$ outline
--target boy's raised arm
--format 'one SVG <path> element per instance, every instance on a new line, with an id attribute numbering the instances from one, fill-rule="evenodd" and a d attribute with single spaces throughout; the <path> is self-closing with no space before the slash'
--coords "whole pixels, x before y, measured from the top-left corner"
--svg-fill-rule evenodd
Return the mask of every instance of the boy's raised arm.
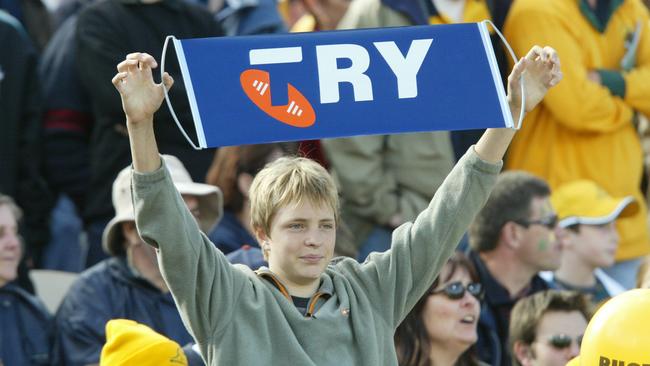
<path id="1" fill-rule="evenodd" d="M 480 209 L 488 198 L 502 165 L 501 161 L 516 131 L 512 129 L 501 128 L 487 130 L 472 151 L 468 151 L 447 177 L 434 196 L 429 206 L 416 219 L 397 228 L 393 233 L 391 250 L 380 254 L 371 255 L 360 271 L 356 270 L 352 272 L 367 290 L 372 301 L 381 305 L 378 310 L 386 320 L 397 326 L 429 287 Z M 523 74 L 525 86 L 525 112 L 530 111 L 545 97 L 547 90 L 561 80 L 559 60 L 554 50 L 550 47 L 542 48 L 536 46 L 514 66 L 508 82 L 508 100 L 513 117 L 518 118 L 521 104 L 520 79 Z"/>
<path id="2" fill-rule="evenodd" d="M 556 52 L 550 47 L 544 47 L 534 46 L 525 57 L 517 62 L 508 78 L 508 101 L 513 120 L 518 121 L 521 109 L 521 98 L 520 79 L 523 74 L 526 95 L 525 112 L 531 111 L 545 96 L 549 88 L 557 84 L 561 79 L 560 62 Z M 482 160 L 492 163 L 500 162 L 503 158 L 507 149 L 517 130 L 500 128 L 498 129 L 488 129 L 475 146 L 476 153 Z"/>
<path id="3" fill-rule="evenodd" d="M 154 58 L 146 53 L 131 53 L 117 67 L 118 72 L 111 81 L 119 92 L 126 117 L 126 121 L 129 137 L 134 171 L 141 173 L 155 172 L 161 165 L 159 153 L 154 134 L 153 121 L 154 113 L 159 109 L 164 98 L 164 88 L 170 89 L 174 80 L 166 73 L 164 74 L 162 83 L 156 84 L 153 79 L 151 70 L 158 66 Z"/>

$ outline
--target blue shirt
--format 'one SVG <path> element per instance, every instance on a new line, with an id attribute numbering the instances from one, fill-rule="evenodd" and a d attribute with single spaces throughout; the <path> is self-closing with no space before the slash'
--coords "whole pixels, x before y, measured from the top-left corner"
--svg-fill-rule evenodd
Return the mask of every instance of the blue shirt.
<path id="1" fill-rule="evenodd" d="M 20 288 L 14 284 L 10 283 L 0 288 L 0 365 L 50 365 L 51 331 L 52 320 L 51 316 L 40 300 Z"/>
<path id="2" fill-rule="evenodd" d="M 260 247 L 256 240 L 240 222 L 234 214 L 228 210 L 224 210 L 223 218 L 215 229 L 209 234 L 209 238 L 215 245 L 219 249 L 225 254 L 235 251 L 244 245 L 248 245 L 252 247 Z"/>

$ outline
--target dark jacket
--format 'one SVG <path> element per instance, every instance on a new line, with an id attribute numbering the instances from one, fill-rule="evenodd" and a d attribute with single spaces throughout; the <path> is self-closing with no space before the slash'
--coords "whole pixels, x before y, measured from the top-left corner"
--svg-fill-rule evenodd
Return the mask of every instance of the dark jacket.
<path id="1" fill-rule="evenodd" d="M 50 365 L 50 356 L 52 329 L 52 317 L 42 303 L 35 297 L 26 292 L 14 284 L 10 283 L 0 288 L 0 365 L 19 365 L 23 366 Z"/>
<path id="2" fill-rule="evenodd" d="M 70 197 L 81 210 L 86 193 L 90 174 L 89 165 L 89 138 L 92 125 L 92 115 L 88 95 L 83 89 L 80 82 L 75 61 L 77 16 L 72 14 L 61 26 L 54 35 L 42 55 L 39 67 L 39 75 L 42 81 L 44 111 L 43 124 L 44 130 L 45 172 L 50 186 L 58 193 L 63 193 Z"/>
<path id="3" fill-rule="evenodd" d="M 37 54 L 25 31 L 15 19 L 0 9 L 0 65 L 0 192 L 12 196 L 25 213 L 23 222 L 24 226 L 23 231 L 27 245 L 27 256 L 30 257 L 48 241 L 49 231 L 47 223 L 53 200 L 43 177 L 41 162 L 41 127 L 40 114 L 41 108 L 40 89 L 36 72 L 37 64 Z"/>
<path id="4" fill-rule="evenodd" d="M 83 272 L 80 277 L 72 286 L 63 301 L 56 315 L 56 325 L 55 360 L 57 365 L 83 365 L 97 363 L 100 357 L 101 349 L 105 342 L 105 325 L 108 320 L 116 318 L 126 318 L 145 324 L 160 333 L 174 340 L 182 346 L 193 341 L 183 325 L 179 314 L 170 293 L 165 294 L 144 279 L 135 275 L 123 258 L 109 258 Z"/>
<path id="5" fill-rule="evenodd" d="M 119 94 L 110 81 L 116 73 L 116 65 L 132 52 L 145 52 L 151 54 L 160 64 L 163 44 L 167 35 L 173 35 L 180 39 L 189 38 L 219 36 L 222 32 L 213 15 L 199 6 L 180 0 L 163 0 L 157 3 L 145 4 L 135 0 L 104 0 L 87 6 L 79 13 L 76 33 L 77 41 L 77 68 L 82 86 L 90 98 L 94 122 L 91 134 L 90 153 L 90 182 L 84 215 L 86 219 L 109 219 L 113 213 L 111 202 L 111 185 L 118 172 L 131 162 L 130 151 L 123 112 Z M 214 156 L 212 149 L 193 151 L 176 126 L 167 107 L 162 107 L 155 115 L 155 134 L 161 153 L 177 156 L 183 163 L 195 181 L 203 181 Z M 195 130 L 185 89 L 178 64 L 172 46 L 165 68 L 176 81 L 170 92 L 170 97 L 180 121 L 189 136 L 195 136 Z M 154 80 L 160 83 L 160 72 L 154 72 Z"/>
<path id="6" fill-rule="evenodd" d="M 477 271 L 480 280 L 485 290 L 485 298 L 481 305 L 481 312 L 478 327 L 478 340 L 476 344 L 478 356 L 482 361 L 494 366 L 511 366 L 511 354 L 508 343 L 510 316 L 511 310 L 519 299 L 553 287 L 537 275 L 532 278 L 528 287 L 516 298 L 512 298 L 509 293 L 490 273 L 478 254 L 470 250 L 469 256 Z"/>
<path id="7" fill-rule="evenodd" d="M 225 209 L 223 216 L 219 223 L 209 235 L 210 240 L 225 254 L 235 251 L 244 245 L 260 248 L 258 242 L 239 221 L 233 213 Z"/>

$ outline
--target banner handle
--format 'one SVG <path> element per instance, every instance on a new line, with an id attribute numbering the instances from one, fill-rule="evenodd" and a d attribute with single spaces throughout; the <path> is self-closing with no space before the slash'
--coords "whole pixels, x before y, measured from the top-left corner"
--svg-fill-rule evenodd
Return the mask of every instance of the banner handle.
<path id="1" fill-rule="evenodd" d="M 186 132 L 183 128 L 179 121 L 175 112 L 171 104 L 167 89 L 163 84 L 164 95 L 168 108 L 177 126 L 183 135 L 192 147 L 196 150 L 201 150 L 201 147 L 195 145 L 193 141 L 189 137 Z M 177 39 L 173 36 L 167 36 L 164 43 L 161 59 L 161 66 L 160 70 L 161 74 L 161 81 L 162 83 L 165 67 L 166 51 L 170 39 L 174 40 Z"/>
<path id="2" fill-rule="evenodd" d="M 525 96 L 524 77 L 523 73 L 520 78 L 521 94 L 521 108 L 520 113 L 519 120 L 517 124 L 514 128 L 515 130 L 519 130 L 522 125 L 525 113 Z M 518 60 L 513 50 L 503 35 L 491 20 L 484 20 L 483 23 L 490 24 L 497 34 L 501 39 L 503 43 L 506 47 L 510 54 L 510 55 L 516 65 Z"/>

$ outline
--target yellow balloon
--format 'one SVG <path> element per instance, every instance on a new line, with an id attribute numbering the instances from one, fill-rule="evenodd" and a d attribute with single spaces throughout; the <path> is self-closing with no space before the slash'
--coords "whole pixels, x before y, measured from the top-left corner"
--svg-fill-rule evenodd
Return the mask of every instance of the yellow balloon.
<path id="1" fill-rule="evenodd" d="M 611 299 L 600 308 L 589 322 L 583 338 L 579 360 L 579 366 L 650 366 L 650 289 L 636 289 L 621 294 Z M 569 365 L 574 366 L 570 361 Z"/>

